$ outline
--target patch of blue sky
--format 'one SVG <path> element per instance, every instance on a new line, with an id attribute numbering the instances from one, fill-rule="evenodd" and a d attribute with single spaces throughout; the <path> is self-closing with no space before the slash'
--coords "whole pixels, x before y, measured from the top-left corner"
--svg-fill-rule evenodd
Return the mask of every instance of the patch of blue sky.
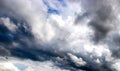
<path id="1" fill-rule="evenodd" d="M 66 7 L 67 5 L 65 1 L 66 0 L 58 0 L 63 7 Z"/>
<path id="2" fill-rule="evenodd" d="M 55 0 L 57 1 L 53 2 L 56 6 L 61 6 L 66 7 L 67 5 L 65 1 L 66 0 Z M 49 6 L 50 0 L 43 0 L 44 3 L 47 7 L 50 6 L 50 4 Z"/>
<path id="3" fill-rule="evenodd" d="M 47 12 L 49 14 L 60 14 L 60 11 L 55 9 L 49 8 Z"/>
<path id="4" fill-rule="evenodd" d="M 26 66 L 22 64 L 16 63 L 17 64 L 13 64 L 21 71 L 23 71 L 29 66 Z"/>
<path id="5" fill-rule="evenodd" d="M 56 8 L 51 7 L 50 4 L 50 0 L 43 0 L 44 4 L 46 5 L 48 9 L 47 13 L 50 14 L 60 14 L 61 12 L 59 8 L 60 7 L 65 7 L 66 5 L 67 4 L 63 1 L 65 0 L 56 0 L 56 2 L 53 2 L 53 4 Z"/>

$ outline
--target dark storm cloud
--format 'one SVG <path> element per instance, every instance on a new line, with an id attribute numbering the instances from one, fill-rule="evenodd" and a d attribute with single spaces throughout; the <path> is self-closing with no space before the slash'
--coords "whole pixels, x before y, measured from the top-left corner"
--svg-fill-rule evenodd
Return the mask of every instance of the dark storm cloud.
<path id="1" fill-rule="evenodd" d="M 7 28 L 1 20 L 0 23 L 0 43 L 1 47 L 0 51 L 4 51 L 5 52 L 1 53 L 1 55 L 8 56 L 8 55 L 11 56 L 18 56 L 16 57 L 20 56 L 20 54 L 16 55 L 14 50 L 16 50 L 16 53 L 18 49 L 19 51 L 19 48 L 31 47 L 30 46 L 32 47 L 32 39 L 34 38 L 32 34 L 31 33 L 31 29 L 30 28 L 26 23 L 26 22 L 21 20 L 21 19 L 10 14 L 9 15 L 9 10 L 8 13 L 6 12 L 3 13 L 5 14 L 1 13 L 0 14 L 0 20 L 2 18 L 6 18 L 11 19 L 9 20 L 14 23 L 9 23 L 12 25 L 13 24 L 17 26 L 17 29 L 13 32 L 8 29 L 8 26 Z M 23 55 L 24 58 L 26 55 L 25 56 L 23 52 L 22 56 Z M 2 8 L 5 8 L 3 5 Z M 1 8 L 0 9 L 1 10 L 3 11 Z M 20 53 L 20 51 L 17 52 Z M 10 25 L 9 27 L 11 27 Z M 22 54 L 22 51 L 21 52 Z"/>
<path id="2" fill-rule="evenodd" d="M 9 55 L 9 51 L 5 48 L 2 46 L 0 46 L 0 55 L 4 56 Z"/>
<path id="3" fill-rule="evenodd" d="M 75 20 L 75 24 L 79 23 L 80 21 L 85 19 L 86 18 L 90 19 L 90 21 L 89 25 L 92 26 L 93 30 L 94 28 L 95 34 L 93 35 L 95 35 L 93 39 L 94 40 L 96 41 L 94 42 L 98 42 L 100 40 L 105 38 L 107 34 L 110 30 L 111 28 L 108 26 L 111 24 L 107 24 L 107 21 L 112 20 L 111 17 L 113 17 L 111 6 L 109 5 L 104 4 L 104 1 L 102 0 L 103 1 L 95 0 L 97 1 L 93 0 L 89 0 L 92 2 L 88 3 L 90 1 L 86 2 L 88 1 L 86 0 L 84 1 L 83 2 L 84 5 L 83 5 L 86 11 L 86 12 L 81 15 L 78 15 Z"/>
<path id="4" fill-rule="evenodd" d="M 109 40 L 108 38 L 106 43 L 109 45 L 109 49 L 111 50 L 112 54 L 112 56 L 116 58 L 117 59 L 119 59 L 120 57 L 120 51 L 119 53 L 120 49 L 120 35 L 117 33 L 112 34 L 109 38 Z"/>
<path id="5" fill-rule="evenodd" d="M 107 34 L 111 29 L 109 26 L 111 24 L 107 24 L 107 21 L 112 20 L 109 18 L 113 16 L 111 16 L 112 13 L 110 12 L 112 12 L 110 8 L 111 7 L 107 7 L 105 6 L 104 8 L 104 6 L 101 8 L 96 12 L 95 11 L 96 15 L 92 21 L 91 20 L 90 24 L 93 28 L 95 31 L 95 35 L 94 39 L 97 41 L 101 40 L 99 39 L 104 39 L 105 38 Z"/>

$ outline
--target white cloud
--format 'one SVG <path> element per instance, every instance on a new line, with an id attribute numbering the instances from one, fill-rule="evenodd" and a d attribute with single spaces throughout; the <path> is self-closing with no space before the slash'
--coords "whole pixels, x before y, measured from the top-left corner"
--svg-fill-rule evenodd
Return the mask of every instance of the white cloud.
<path id="1" fill-rule="evenodd" d="M 2 22 L 0 24 L 4 24 L 10 31 L 15 32 L 17 28 L 17 27 L 8 17 L 6 18 L 0 18 L 0 22 Z"/>
<path id="2" fill-rule="evenodd" d="M 45 21 L 45 19 L 47 15 L 46 13 L 47 9 L 46 11 L 46 6 L 42 4 L 44 3 L 40 0 L 31 1 L 33 0 L 28 0 L 24 1 L 26 0 L 22 0 L 18 1 L 14 0 L 8 1 L 10 0 L 4 0 L 4 2 L 6 6 L 7 7 L 11 10 L 12 10 L 13 13 L 18 14 L 16 15 L 23 19 L 32 27 L 32 31 L 35 36 L 39 39 L 43 41 L 45 40 L 42 38 L 46 38 L 43 36 L 45 36 L 43 32 L 44 27 L 46 19 Z"/>
<path id="3" fill-rule="evenodd" d="M 8 58 L 6 61 L 5 59 L 3 63 L 0 59 L 0 71 L 2 70 L 7 71 L 49 71 L 47 70 L 52 71 L 69 71 L 69 70 L 58 68 L 60 67 L 55 66 L 53 62 L 51 61 L 46 61 L 42 62 L 38 61 L 27 60 L 23 60 L 11 57 L 10 56 L 8 61 Z"/>
<path id="4" fill-rule="evenodd" d="M 21 71 L 11 63 L 6 61 L 0 61 L 0 71 Z"/>
<path id="5" fill-rule="evenodd" d="M 120 60 L 115 60 L 114 62 L 113 60 L 112 68 L 113 68 L 118 71 L 120 71 Z"/>
<path id="6" fill-rule="evenodd" d="M 86 64 L 86 62 L 81 58 L 79 58 L 74 55 L 70 53 L 68 53 L 68 55 L 73 63 L 75 63 L 76 66 L 80 67 L 81 66 L 85 66 Z"/>

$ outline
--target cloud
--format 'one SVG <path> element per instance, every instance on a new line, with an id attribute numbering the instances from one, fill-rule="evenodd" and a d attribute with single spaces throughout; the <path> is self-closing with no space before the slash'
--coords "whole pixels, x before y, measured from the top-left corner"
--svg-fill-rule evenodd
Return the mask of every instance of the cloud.
<path id="1" fill-rule="evenodd" d="M 12 32 L 15 32 L 17 28 L 17 26 L 12 22 L 11 22 L 9 18 L 1 18 L 0 21 L 2 23 Z"/>
<path id="2" fill-rule="evenodd" d="M 19 71 L 21 70 L 17 70 L 19 69 L 12 64 L 13 63 L 7 62 L 2 62 L 1 60 L 0 65 L 0 70 L 3 71 Z"/>
<path id="3" fill-rule="evenodd" d="M 76 66 L 84 66 L 86 64 L 85 60 L 84 62 L 82 58 L 78 58 L 70 53 L 68 53 L 68 55 L 73 63 L 75 63 Z"/>
<path id="4" fill-rule="evenodd" d="M 42 62 L 38 61 L 24 60 L 19 59 L 12 57 L 8 57 L 7 61 L 6 58 L 4 61 L 0 61 L 0 67 L 1 65 L 0 70 L 11 71 L 34 71 L 38 70 L 43 71 L 49 71 L 47 70 L 52 71 L 69 71 L 71 70 L 63 69 L 62 69 L 56 66 L 55 65 L 52 61 L 46 61 Z"/>
<path id="5" fill-rule="evenodd" d="M 116 70 L 116 71 L 120 71 L 120 69 L 119 60 L 115 60 L 112 65 L 112 68 Z"/>
<path id="6" fill-rule="evenodd" d="M 10 0 L 1 0 L 0 3 L 0 10 L 2 10 L 2 12 L 0 12 L 0 27 L 2 27 L 0 34 L 1 37 L 0 44 L 3 49 L 0 49 L 0 51 L 5 50 L 9 52 L 11 56 L 17 57 L 25 59 L 30 59 L 34 61 L 30 61 L 31 63 L 36 65 L 36 61 L 42 65 L 39 66 L 43 66 L 44 70 L 53 70 L 57 70 L 53 68 L 59 66 L 57 67 L 59 71 L 60 69 L 59 68 L 63 68 L 65 67 L 70 70 L 78 70 L 80 69 L 90 71 L 88 70 L 95 71 L 109 71 L 113 69 L 118 70 L 118 66 L 119 62 L 117 64 L 117 58 L 119 59 L 119 17 L 116 15 L 119 15 L 119 4 L 116 5 L 117 0 L 115 2 L 113 1 L 115 4 L 111 4 L 112 0 L 108 1 L 109 0 L 100 0 L 102 1 L 96 0 L 79 0 L 81 1 L 75 0 L 76 1 L 70 0 L 65 0 L 67 1 L 59 0 L 54 1 L 48 0 L 33 0 L 35 1 L 29 0 L 22 0 L 18 1 L 14 0 L 8 1 Z M 31 69 L 31 71 L 35 69 L 34 65 L 33 68 L 29 67 L 25 70 Z M 41 63 L 40 61 L 46 61 L 46 60 L 50 61 L 50 62 Z M 60 63 L 58 59 L 57 61 L 57 58 L 60 58 Z M 49 60 L 53 60 L 53 63 L 51 63 L 51 61 Z M 53 65 L 57 62 L 56 66 Z M 118 11 L 114 10 L 114 6 L 116 10 Z M 8 54 L 4 53 L 2 53 L 6 55 Z M 42 64 L 47 64 L 45 66 Z M 110 64 L 111 66 L 108 65 Z M 52 68 L 51 65 L 53 66 Z"/>

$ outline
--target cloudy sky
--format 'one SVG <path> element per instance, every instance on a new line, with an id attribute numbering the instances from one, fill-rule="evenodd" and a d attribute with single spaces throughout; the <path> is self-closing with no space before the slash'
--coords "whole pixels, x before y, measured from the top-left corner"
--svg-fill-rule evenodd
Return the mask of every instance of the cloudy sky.
<path id="1" fill-rule="evenodd" d="M 120 7 L 120 1 L 118 0 L 0 0 L 0 71 L 120 71 L 120 23 L 120 10 L 119 5 Z"/>

